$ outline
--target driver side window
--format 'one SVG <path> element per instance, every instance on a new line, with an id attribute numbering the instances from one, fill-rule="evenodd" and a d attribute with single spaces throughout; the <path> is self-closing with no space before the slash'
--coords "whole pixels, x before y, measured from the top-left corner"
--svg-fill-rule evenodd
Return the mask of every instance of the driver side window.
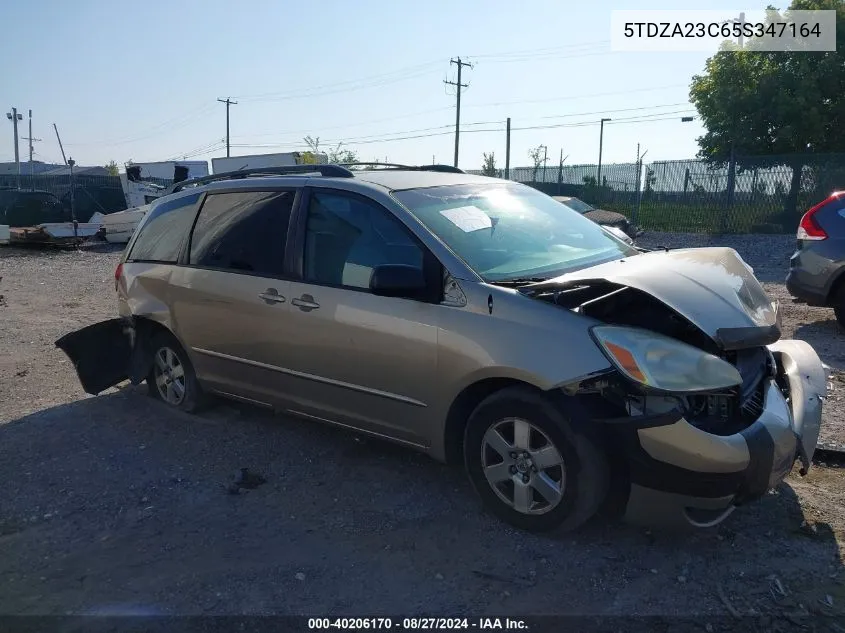
<path id="1" fill-rule="evenodd" d="M 423 251 L 405 226 L 386 209 L 377 203 L 341 193 L 312 192 L 307 217 L 304 256 L 304 281 L 311 283 L 360 289 L 368 289 L 374 267 L 387 264 L 402 264 L 423 268 Z"/>

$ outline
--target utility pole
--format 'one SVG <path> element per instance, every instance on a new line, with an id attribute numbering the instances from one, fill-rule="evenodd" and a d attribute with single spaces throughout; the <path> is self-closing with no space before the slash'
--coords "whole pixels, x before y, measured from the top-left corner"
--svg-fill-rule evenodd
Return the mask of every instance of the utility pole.
<path id="1" fill-rule="evenodd" d="M 29 155 L 30 179 L 30 188 L 34 190 L 34 175 L 33 154 L 34 150 L 33 143 L 43 140 L 32 137 L 32 111 L 30 108 L 29 113 L 29 136 L 24 138 L 29 142 Z"/>
<path id="2" fill-rule="evenodd" d="M 454 166 L 458 168 L 459 150 L 460 118 L 461 92 L 462 88 L 468 87 L 468 84 L 461 84 L 462 71 L 462 67 L 465 66 L 472 68 L 471 64 L 467 62 L 463 62 L 459 56 L 457 59 L 451 59 L 450 64 L 457 64 L 457 81 L 453 82 L 444 80 L 444 84 L 456 86 L 456 96 L 457 100 L 456 117 L 455 140 Z"/>
<path id="3" fill-rule="evenodd" d="M 74 192 L 75 188 L 74 173 L 73 169 L 76 162 L 71 158 L 67 161 L 70 171 L 70 203 L 71 217 L 74 229 L 74 239 L 78 246 L 78 224 L 75 211 L 75 197 Z"/>
<path id="4" fill-rule="evenodd" d="M 602 118 L 600 121 L 600 136 L 599 153 L 597 173 L 597 187 L 601 188 L 601 173 L 602 161 L 603 139 L 603 131 L 604 123 L 612 120 L 609 118 Z"/>
<path id="5" fill-rule="evenodd" d="M 231 105 L 235 105 L 238 103 L 236 101 L 232 101 L 228 96 L 225 100 L 218 98 L 217 100 L 222 103 L 226 104 L 226 148 L 227 152 L 226 156 L 230 158 L 230 120 L 229 111 Z"/>
<path id="6" fill-rule="evenodd" d="M 505 179 L 510 179 L 509 167 L 510 163 L 511 127 L 511 118 L 508 116 L 506 124 L 506 145 L 505 168 Z"/>
<path id="7" fill-rule="evenodd" d="M 563 154 L 563 150 L 561 147 L 559 164 L 558 183 L 558 195 L 562 194 L 561 193 L 562 184 L 562 180 L 563 160 L 564 162 Z"/>
<path id="8" fill-rule="evenodd" d="M 12 121 L 14 130 L 14 153 L 16 166 L 17 180 L 17 189 L 21 189 L 21 171 L 19 154 L 18 121 L 22 120 L 22 115 L 18 114 L 17 109 L 13 107 L 11 112 L 7 114 L 7 118 Z"/>
<path id="9" fill-rule="evenodd" d="M 57 138 L 63 158 L 65 165 L 68 165 L 68 161 L 65 154 L 57 127 L 55 123 L 53 123 L 53 125 Z"/>

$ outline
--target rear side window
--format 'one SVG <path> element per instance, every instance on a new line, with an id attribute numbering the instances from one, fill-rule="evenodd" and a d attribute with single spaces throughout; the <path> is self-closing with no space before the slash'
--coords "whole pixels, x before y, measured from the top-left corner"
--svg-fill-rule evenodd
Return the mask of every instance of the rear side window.
<path id="1" fill-rule="evenodd" d="M 295 193 L 291 191 L 255 191 L 212 194 L 207 197 L 200 211 L 191 239 L 190 264 L 198 266 L 269 276 L 279 276 L 283 274 L 284 249 Z"/>
<path id="2" fill-rule="evenodd" d="M 161 204 L 152 210 L 148 219 L 141 229 L 129 256 L 129 260 L 140 261 L 149 261 L 167 263 L 177 263 L 182 244 L 188 233 L 195 217 L 195 204 L 202 193 L 195 193 Z"/>

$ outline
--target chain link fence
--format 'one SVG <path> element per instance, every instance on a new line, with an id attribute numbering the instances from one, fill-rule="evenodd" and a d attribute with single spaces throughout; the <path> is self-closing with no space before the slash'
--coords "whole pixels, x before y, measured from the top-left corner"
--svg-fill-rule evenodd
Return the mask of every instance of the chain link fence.
<path id="1" fill-rule="evenodd" d="M 557 167 L 517 167 L 510 170 L 510 180 L 526 183 L 551 195 L 576 196 L 595 206 L 623 213 L 643 229 L 655 231 L 711 233 L 794 233 L 803 212 L 836 190 L 845 188 L 845 154 L 804 154 L 777 156 L 736 156 L 733 162 L 715 164 L 699 160 L 658 161 L 644 164 L 630 163 L 601 165 L 580 165 Z"/>
<path id="2" fill-rule="evenodd" d="M 107 214 L 126 209 L 126 204 L 119 176 L 73 174 L 74 209 L 78 221 L 86 223 L 95 212 Z M 47 191 L 57 196 L 69 215 L 70 209 L 71 178 L 69 174 L 51 175 L 33 175 L 23 174 L 21 178 L 21 190 Z M 17 189 L 17 175 L 1 174 L 0 179 L 0 189 Z"/>

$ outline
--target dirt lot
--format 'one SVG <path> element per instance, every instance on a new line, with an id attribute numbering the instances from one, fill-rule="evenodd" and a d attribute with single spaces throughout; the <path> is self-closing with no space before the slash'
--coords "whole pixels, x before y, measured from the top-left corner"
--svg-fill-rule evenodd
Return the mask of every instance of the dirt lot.
<path id="1" fill-rule="evenodd" d="M 845 571 L 841 562 L 845 537 L 845 469 L 818 464 L 805 479 L 795 474 L 760 502 L 739 510 L 718 529 L 683 535 L 651 532 L 598 519 L 573 536 L 534 536 L 514 531 L 483 513 L 462 474 L 411 452 L 349 433 L 227 404 L 195 418 L 170 412 L 144 395 L 144 388 L 127 388 L 94 398 L 85 396 L 68 361 L 52 344 L 61 334 L 113 315 L 113 271 L 120 254 L 103 248 L 78 252 L 46 252 L 0 249 L 0 521 L 0 614 L 133 613 L 188 614 L 496 614 L 693 615 L 703 631 L 731 626 L 731 615 L 748 615 L 763 628 L 790 626 L 803 614 L 845 615 Z M 794 239 L 778 236 L 713 241 L 706 237 L 647 236 L 646 244 L 675 246 L 725 243 L 735 246 L 766 283 L 767 291 L 784 302 L 786 334 L 810 341 L 835 373 L 824 420 L 826 444 L 845 443 L 845 341 L 829 311 L 792 305 L 781 283 Z M 263 473 L 267 483 L 243 495 L 228 494 L 226 487 L 241 466 Z"/>

